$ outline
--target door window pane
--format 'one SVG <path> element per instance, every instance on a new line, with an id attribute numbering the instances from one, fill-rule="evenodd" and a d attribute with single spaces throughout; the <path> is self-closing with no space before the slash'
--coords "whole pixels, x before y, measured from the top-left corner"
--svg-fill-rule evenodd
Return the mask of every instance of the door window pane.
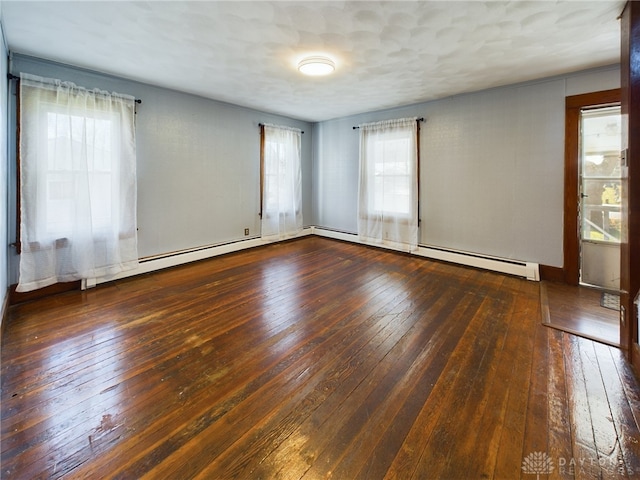
<path id="1" fill-rule="evenodd" d="M 621 123 L 620 106 L 582 111 L 581 118 L 581 222 L 583 240 L 619 243 L 621 222 L 620 175 Z"/>

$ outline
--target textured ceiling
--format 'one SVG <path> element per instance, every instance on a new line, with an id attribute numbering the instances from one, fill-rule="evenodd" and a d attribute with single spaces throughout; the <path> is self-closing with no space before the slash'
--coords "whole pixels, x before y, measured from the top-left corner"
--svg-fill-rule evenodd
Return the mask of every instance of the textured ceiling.
<path id="1" fill-rule="evenodd" d="M 316 121 L 409 104 L 619 62 L 620 30 L 618 18 L 625 0 L 568 1 L 393 1 L 389 2 L 343 1 L 162 1 L 138 2 L 52 1 L 3 1 L 1 5 L 5 35 L 11 51 L 36 56 L 303 120 Z M 336 61 L 336 73 L 327 77 L 303 77 L 295 67 L 304 55 L 324 52 Z"/>

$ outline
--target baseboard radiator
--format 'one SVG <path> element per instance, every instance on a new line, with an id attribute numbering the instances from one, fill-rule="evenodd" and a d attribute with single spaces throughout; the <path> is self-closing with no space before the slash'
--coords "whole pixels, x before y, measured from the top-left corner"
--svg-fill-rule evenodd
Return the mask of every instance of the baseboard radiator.
<path id="1" fill-rule="evenodd" d="M 197 261 L 215 257 L 221 255 L 278 242 L 264 240 L 259 237 L 254 237 L 249 239 L 191 249 L 140 259 L 138 267 L 135 269 L 122 272 L 112 277 L 100 279 L 86 279 L 82 281 L 82 289 L 90 288 L 98 284 L 156 271 Z M 307 227 L 297 237 L 309 236 L 312 232 L 311 227 Z"/>
<path id="2" fill-rule="evenodd" d="M 115 276 L 103 279 L 87 279 L 82 281 L 82 289 L 90 288 L 98 284 L 151 272 L 246 249 L 273 243 L 273 241 L 266 241 L 258 237 L 224 244 L 207 246 L 158 256 L 141 259 L 138 268 L 120 273 Z M 539 265 L 534 263 L 504 259 L 476 254 L 426 246 L 420 246 L 414 255 L 482 269 L 526 278 L 533 281 L 540 281 Z M 304 229 L 298 236 L 316 235 L 356 243 L 361 243 L 356 234 L 348 233 L 312 226 Z"/>
<path id="3" fill-rule="evenodd" d="M 423 257 L 452 263 L 522 277 L 532 281 L 540 281 L 539 268 L 539 264 L 535 263 L 501 258 L 429 246 L 419 245 L 417 251 L 411 254 Z M 312 227 L 312 233 L 320 236 L 358 243 L 361 243 L 356 234 L 342 232 L 316 227 Z"/>

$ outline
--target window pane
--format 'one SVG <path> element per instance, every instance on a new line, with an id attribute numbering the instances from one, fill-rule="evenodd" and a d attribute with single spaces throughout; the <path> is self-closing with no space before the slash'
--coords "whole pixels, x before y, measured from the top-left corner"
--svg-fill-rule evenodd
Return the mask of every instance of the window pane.
<path id="1" fill-rule="evenodd" d="M 620 239 L 621 202 L 620 195 L 620 173 L 621 123 L 620 106 L 581 111 L 581 209 L 582 239 L 618 243 Z"/>
<path id="2" fill-rule="evenodd" d="M 46 174 L 47 202 L 42 207 L 39 218 L 41 231 L 46 232 L 47 237 L 60 238 L 69 237 L 73 232 L 73 226 L 77 212 L 78 185 L 88 185 L 92 227 L 98 232 L 104 232 L 112 226 L 113 187 L 112 154 L 114 138 L 112 134 L 115 118 L 95 118 L 76 115 L 70 115 L 51 111 L 47 113 L 48 136 L 47 161 L 48 170 Z"/>
<path id="3" fill-rule="evenodd" d="M 411 141 L 404 135 L 399 139 L 397 132 L 376 140 L 373 144 L 373 150 L 371 154 L 375 179 L 374 180 L 374 191 L 373 208 L 376 213 L 408 215 L 411 211 L 411 184 L 413 175 L 409 160 Z"/>
<path id="4" fill-rule="evenodd" d="M 620 177 L 620 166 L 619 153 L 621 149 L 621 119 L 619 106 L 609 109 L 600 109 L 582 112 L 582 154 L 584 158 L 582 173 L 584 177 Z"/>
<path id="5" fill-rule="evenodd" d="M 621 203 L 620 202 L 620 179 L 583 179 L 583 192 L 586 196 L 583 199 L 583 239 L 615 242 L 619 242 L 620 238 Z"/>

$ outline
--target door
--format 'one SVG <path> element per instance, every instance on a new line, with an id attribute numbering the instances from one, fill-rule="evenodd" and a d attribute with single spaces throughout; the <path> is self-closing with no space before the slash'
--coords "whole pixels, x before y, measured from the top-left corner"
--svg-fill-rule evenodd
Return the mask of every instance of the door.
<path id="1" fill-rule="evenodd" d="M 620 157 L 621 143 L 621 124 L 620 105 L 582 109 L 580 113 L 579 180 L 579 220 L 580 230 L 579 261 L 580 283 L 609 290 L 620 291 L 620 244 L 621 222 L 621 199 L 620 195 L 621 169 Z"/>

